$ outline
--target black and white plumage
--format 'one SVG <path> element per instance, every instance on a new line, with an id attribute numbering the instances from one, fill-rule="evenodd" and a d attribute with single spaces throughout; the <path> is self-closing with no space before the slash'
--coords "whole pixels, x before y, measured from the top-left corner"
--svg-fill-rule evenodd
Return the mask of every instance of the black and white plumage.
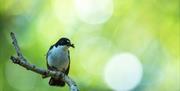
<path id="1" fill-rule="evenodd" d="M 53 45 L 49 48 L 49 51 L 48 51 L 46 56 L 47 64 L 48 69 L 51 70 L 60 71 L 66 74 L 67 75 L 68 75 L 70 67 L 70 59 L 69 50 L 67 50 L 71 47 L 75 48 L 74 47 L 74 44 L 71 44 L 70 40 L 67 38 L 62 38 L 60 39 Z M 51 77 L 49 81 L 49 85 L 54 86 L 64 86 L 65 84 L 65 82 L 64 81 L 60 79 L 54 78 Z"/>

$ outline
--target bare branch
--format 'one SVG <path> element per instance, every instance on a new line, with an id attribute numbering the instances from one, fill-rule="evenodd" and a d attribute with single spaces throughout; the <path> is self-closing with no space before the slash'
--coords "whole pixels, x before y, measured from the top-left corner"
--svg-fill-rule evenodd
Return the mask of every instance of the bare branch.
<path id="1" fill-rule="evenodd" d="M 70 91 L 79 91 L 79 90 L 75 82 L 69 77 L 62 72 L 58 71 L 56 71 L 46 70 L 38 67 L 34 65 L 29 63 L 23 56 L 18 45 L 18 43 L 16 39 L 15 35 L 12 31 L 10 34 L 13 42 L 12 43 L 15 49 L 18 56 L 18 57 L 11 56 L 10 59 L 11 59 L 13 63 L 17 64 L 27 69 L 28 70 L 30 70 L 34 72 L 44 76 L 45 77 L 51 77 L 60 78 L 65 81 L 68 85 L 70 89 Z"/>

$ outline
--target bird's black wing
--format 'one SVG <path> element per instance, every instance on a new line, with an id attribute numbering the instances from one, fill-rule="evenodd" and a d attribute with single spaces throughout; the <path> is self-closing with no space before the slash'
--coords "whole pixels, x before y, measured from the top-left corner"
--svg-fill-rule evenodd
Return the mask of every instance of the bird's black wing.
<path id="1" fill-rule="evenodd" d="M 58 70 L 54 67 L 52 67 L 48 65 L 48 55 L 51 53 L 49 52 L 53 47 L 55 45 L 52 45 L 49 49 L 46 55 L 46 60 L 47 68 L 50 70 Z"/>
<path id="2" fill-rule="evenodd" d="M 49 49 L 46 55 L 46 60 L 47 62 L 47 58 L 49 54 L 49 52 L 53 47 L 55 45 L 52 45 Z"/>
<path id="3" fill-rule="evenodd" d="M 68 75 L 70 67 L 70 54 L 68 49 L 68 56 L 69 62 L 68 67 L 65 72 L 66 75 Z"/>

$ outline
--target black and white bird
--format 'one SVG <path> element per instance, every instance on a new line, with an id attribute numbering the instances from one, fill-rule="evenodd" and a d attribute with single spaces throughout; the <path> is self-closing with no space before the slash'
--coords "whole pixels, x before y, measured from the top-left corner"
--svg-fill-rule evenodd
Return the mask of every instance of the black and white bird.
<path id="1" fill-rule="evenodd" d="M 47 53 L 46 58 L 47 62 L 47 66 L 49 70 L 58 71 L 60 71 L 66 74 L 67 75 L 68 75 L 70 67 L 70 59 L 69 48 L 72 47 L 74 48 L 74 44 L 71 44 L 71 41 L 67 38 L 63 38 L 65 37 L 61 38 L 55 43 L 55 44 L 50 47 Z M 51 77 L 49 81 L 49 85 L 54 86 L 65 86 L 65 82 L 61 79 L 59 77 L 59 79 Z"/>

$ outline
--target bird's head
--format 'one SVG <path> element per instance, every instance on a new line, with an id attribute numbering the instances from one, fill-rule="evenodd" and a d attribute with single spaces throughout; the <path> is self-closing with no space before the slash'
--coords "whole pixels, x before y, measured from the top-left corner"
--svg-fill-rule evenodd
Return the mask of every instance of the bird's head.
<path id="1" fill-rule="evenodd" d="M 67 46 L 69 48 L 70 47 L 75 48 L 74 44 L 72 44 L 70 40 L 67 38 L 63 37 L 61 38 L 57 41 L 55 45 L 58 46 L 58 45 L 63 46 Z"/>

